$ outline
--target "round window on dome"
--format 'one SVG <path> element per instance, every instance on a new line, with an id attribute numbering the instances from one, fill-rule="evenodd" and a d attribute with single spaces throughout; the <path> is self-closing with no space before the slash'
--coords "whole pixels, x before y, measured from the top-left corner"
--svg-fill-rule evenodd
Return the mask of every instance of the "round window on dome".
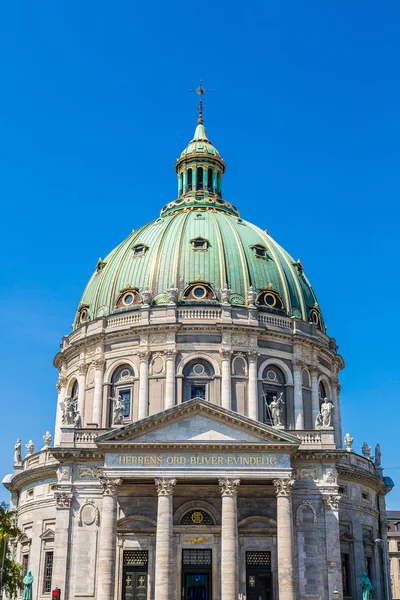
<path id="1" fill-rule="evenodd" d="M 124 295 L 123 299 L 123 303 L 126 305 L 130 305 L 133 303 L 134 299 L 134 297 L 132 293 L 128 293 Z"/>
<path id="2" fill-rule="evenodd" d="M 194 297 L 197 299 L 202 299 L 206 296 L 207 292 L 206 288 L 202 286 L 198 286 L 194 287 L 192 292 Z"/>
<path id="3" fill-rule="evenodd" d="M 83 323 L 87 321 L 88 319 L 88 313 L 86 309 L 81 311 L 79 319 L 80 323 Z"/>
<path id="4" fill-rule="evenodd" d="M 265 304 L 272 307 L 276 305 L 277 303 L 277 298 L 274 294 L 268 293 L 266 293 L 264 297 Z"/>

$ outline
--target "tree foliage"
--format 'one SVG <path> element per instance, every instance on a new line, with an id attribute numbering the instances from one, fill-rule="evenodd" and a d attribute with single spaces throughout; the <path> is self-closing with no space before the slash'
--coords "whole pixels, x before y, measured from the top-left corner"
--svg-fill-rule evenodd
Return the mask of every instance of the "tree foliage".
<path id="1" fill-rule="evenodd" d="M 2 566 L 4 556 L 4 566 L 2 582 L 2 587 L 8 598 L 13 598 L 18 595 L 23 586 L 23 581 L 22 566 L 18 564 L 14 561 L 14 544 L 12 540 L 18 540 L 22 533 L 17 526 L 17 522 L 16 511 L 8 511 L 8 506 L 4 503 L 0 503 L 0 570 Z"/>

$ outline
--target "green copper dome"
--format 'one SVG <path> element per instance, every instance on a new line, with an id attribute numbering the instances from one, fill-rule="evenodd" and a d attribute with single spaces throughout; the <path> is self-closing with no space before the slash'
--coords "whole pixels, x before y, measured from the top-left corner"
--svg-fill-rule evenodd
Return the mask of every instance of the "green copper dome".
<path id="1" fill-rule="evenodd" d="M 195 135 L 175 165 L 178 176 L 178 199 L 164 206 L 160 217 L 132 233 L 103 260 L 99 259 L 95 271 L 84 292 L 75 321 L 75 327 L 88 320 L 129 310 L 142 303 L 155 306 L 175 301 L 179 304 L 219 304 L 223 302 L 242 307 L 255 304 L 259 310 L 314 322 L 317 326 L 324 328 L 316 297 L 304 273 L 300 261 L 296 261 L 263 230 L 249 222 L 242 220 L 237 209 L 231 204 L 222 199 L 222 179 L 226 164 L 208 139 L 202 122 L 197 126 Z"/>

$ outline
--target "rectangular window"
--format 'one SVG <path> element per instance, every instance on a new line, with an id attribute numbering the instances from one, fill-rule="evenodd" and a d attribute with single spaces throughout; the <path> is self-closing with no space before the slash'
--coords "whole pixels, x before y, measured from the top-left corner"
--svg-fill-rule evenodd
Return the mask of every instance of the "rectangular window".
<path id="1" fill-rule="evenodd" d="M 263 400 L 264 412 L 264 423 L 268 424 L 273 425 L 273 421 L 272 417 L 271 410 L 269 407 L 272 401 L 273 401 L 273 397 L 277 395 L 277 393 L 278 392 L 269 390 L 265 387 L 264 387 L 262 396 Z"/>
<path id="2" fill-rule="evenodd" d="M 49 552 L 45 552 L 44 569 L 44 578 L 43 593 L 50 593 L 51 591 L 52 576 L 53 566 L 53 551 Z"/>
<path id="3" fill-rule="evenodd" d="M 27 574 L 28 570 L 29 558 L 29 553 L 28 555 L 27 553 L 22 555 L 22 574 L 24 578 Z"/>
<path id="4" fill-rule="evenodd" d="M 125 390 L 120 390 L 118 393 L 124 406 L 123 417 L 126 418 L 130 418 L 131 414 L 131 392 L 130 388 Z"/>
<path id="5" fill-rule="evenodd" d="M 342 568 L 343 596 L 351 596 L 350 577 L 350 555 L 344 553 L 341 556 Z"/>
<path id="6" fill-rule="evenodd" d="M 369 494 L 366 492 L 362 492 L 362 499 L 365 501 L 369 501 Z"/>
<path id="7" fill-rule="evenodd" d="M 397 542 L 397 551 L 400 552 L 400 542 Z"/>
<path id="8" fill-rule="evenodd" d="M 206 399 L 206 386 L 204 385 L 192 385 L 191 388 L 191 399 L 198 398 Z"/>

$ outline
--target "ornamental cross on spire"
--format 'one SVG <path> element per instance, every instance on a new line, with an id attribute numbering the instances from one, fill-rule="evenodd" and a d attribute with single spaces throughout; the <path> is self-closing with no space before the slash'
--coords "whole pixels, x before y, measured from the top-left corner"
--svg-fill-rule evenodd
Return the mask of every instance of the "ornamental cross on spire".
<path id="1" fill-rule="evenodd" d="M 203 123 L 203 111 L 204 107 L 203 100 L 203 96 L 205 93 L 209 93 L 213 91 L 212 90 L 208 90 L 203 87 L 202 81 L 200 78 L 200 84 L 198 88 L 196 89 L 191 89 L 190 92 L 194 92 L 197 93 L 200 97 L 199 103 L 197 107 L 199 111 L 199 114 L 198 123 L 201 124 Z"/>

